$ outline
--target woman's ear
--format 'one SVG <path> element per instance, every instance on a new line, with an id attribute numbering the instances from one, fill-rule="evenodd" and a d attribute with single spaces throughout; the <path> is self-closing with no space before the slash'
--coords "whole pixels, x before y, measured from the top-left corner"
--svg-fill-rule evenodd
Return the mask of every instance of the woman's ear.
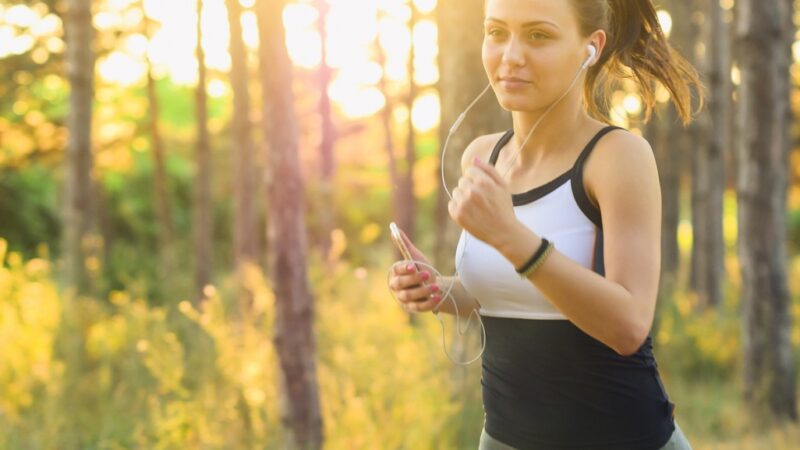
<path id="1" fill-rule="evenodd" d="M 592 45 L 596 50 L 596 56 L 591 60 L 590 67 L 597 63 L 598 60 L 600 60 L 604 49 L 607 42 L 607 33 L 603 30 L 597 30 L 590 36 L 590 40 L 589 45 Z"/>

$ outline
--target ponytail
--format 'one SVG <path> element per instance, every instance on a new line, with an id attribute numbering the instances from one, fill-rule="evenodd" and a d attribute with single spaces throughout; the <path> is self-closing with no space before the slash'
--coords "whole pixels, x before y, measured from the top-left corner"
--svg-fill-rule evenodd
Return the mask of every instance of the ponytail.
<path id="1" fill-rule="evenodd" d="M 610 94 L 615 82 L 624 79 L 635 79 L 639 84 L 645 107 L 645 121 L 649 120 L 656 103 L 656 88 L 659 83 L 669 92 L 678 114 L 685 125 L 692 121 L 692 86 L 698 92 L 699 109 L 703 105 L 703 93 L 697 72 L 688 61 L 678 54 L 666 39 L 651 0 L 572 0 L 571 2 L 577 13 L 582 33 L 587 36 L 598 29 L 604 29 L 608 36 L 608 41 L 597 63 L 590 67 L 586 78 L 584 95 L 589 112 L 593 117 L 604 117 L 603 111 L 608 111 Z"/>

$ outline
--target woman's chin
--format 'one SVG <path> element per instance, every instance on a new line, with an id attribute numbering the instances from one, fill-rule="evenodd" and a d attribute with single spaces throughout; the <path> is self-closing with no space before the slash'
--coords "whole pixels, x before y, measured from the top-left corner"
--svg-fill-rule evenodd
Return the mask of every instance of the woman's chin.
<path id="1" fill-rule="evenodd" d="M 501 107 L 505 110 L 510 112 L 523 111 L 532 111 L 536 109 L 535 105 L 528 99 L 518 97 L 514 96 L 498 96 L 498 102 Z"/>

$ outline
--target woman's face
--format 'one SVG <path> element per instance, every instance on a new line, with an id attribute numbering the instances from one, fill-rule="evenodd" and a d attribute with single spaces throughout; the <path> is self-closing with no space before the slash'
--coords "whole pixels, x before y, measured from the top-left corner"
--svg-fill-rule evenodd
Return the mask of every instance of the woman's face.
<path id="1" fill-rule="evenodd" d="M 568 0 L 487 0 L 482 53 L 484 67 L 501 106 L 508 111 L 536 111 L 547 107 L 565 92 L 589 54 L 586 48 L 591 40 L 580 36 L 577 19 Z"/>

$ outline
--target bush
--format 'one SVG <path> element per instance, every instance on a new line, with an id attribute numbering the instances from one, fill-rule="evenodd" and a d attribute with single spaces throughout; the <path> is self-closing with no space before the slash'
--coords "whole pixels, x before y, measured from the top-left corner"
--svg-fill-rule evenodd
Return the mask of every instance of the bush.
<path id="1" fill-rule="evenodd" d="M 79 449 L 172 448 L 243 449 L 277 448 L 281 437 L 277 361 L 272 347 L 274 298 L 270 287 L 256 272 L 247 280 L 255 295 L 252 309 L 244 312 L 232 301 L 233 282 L 226 282 L 199 311 L 185 300 L 172 307 L 156 307 L 123 291 L 113 292 L 108 299 L 70 298 L 57 292 L 46 260 L 34 259 L 25 262 L 17 252 L 5 256 L 5 241 L 0 240 L 0 335 L 4 343 L 4 363 L 0 369 L 0 449 L 39 448 Z M 327 449 L 388 448 L 459 448 L 461 414 L 475 399 L 452 398 L 450 364 L 439 349 L 439 326 L 431 315 L 412 328 L 387 291 L 384 271 L 355 268 L 336 260 L 328 267 L 314 261 L 309 269 L 316 296 L 317 367 Z M 473 448 L 481 426 L 478 415 L 467 427 L 474 432 L 465 448 Z"/>

